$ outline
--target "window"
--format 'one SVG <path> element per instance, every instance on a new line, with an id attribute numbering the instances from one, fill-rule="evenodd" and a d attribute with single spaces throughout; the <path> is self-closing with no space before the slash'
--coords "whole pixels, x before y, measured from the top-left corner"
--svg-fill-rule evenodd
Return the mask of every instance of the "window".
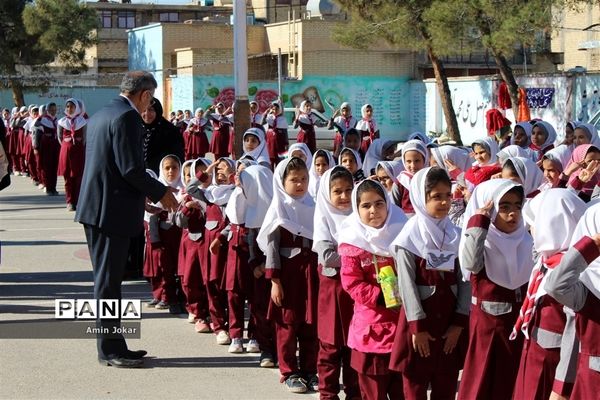
<path id="1" fill-rule="evenodd" d="M 163 12 L 162 14 L 161 12 L 159 18 L 160 22 L 179 22 L 179 16 L 178 12 Z"/>
<path id="2" fill-rule="evenodd" d="M 104 28 L 111 28 L 112 26 L 112 12 L 110 11 L 102 11 L 100 12 L 100 16 L 101 26 Z"/>
<path id="3" fill-rule="evenodd" d="M 118 28 L 135 28 L 135 12 L 133 11 L 119 11 L 118 14 Z"/>

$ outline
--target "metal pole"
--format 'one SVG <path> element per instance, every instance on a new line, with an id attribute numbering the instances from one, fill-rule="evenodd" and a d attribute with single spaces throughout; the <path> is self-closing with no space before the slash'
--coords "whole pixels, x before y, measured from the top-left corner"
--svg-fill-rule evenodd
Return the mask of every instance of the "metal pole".
<path id="1" fill-rule="evenodd" d="M 278 96 L 281 103 L 282 101 L 282 61 L 281 48 L 278 48 L 278 56 L 277 60 L 278 66 Z M 283 108 L 283 104 L 281 104 L 282 109 Z"/>
<path id="2" fill-rule="evenodd" d="M 234 20 L 234 82 L 235 92 L 234 115 L 234 157 L 238 158 L 243 154 L 242 145 L 242 140 L 244 132 L 250 127 L 250 115 L 248 95 L 248 70 L 246 26 L 247 22 L 246 17 L 246 0 L 234 0 L 233 8 Z"/>

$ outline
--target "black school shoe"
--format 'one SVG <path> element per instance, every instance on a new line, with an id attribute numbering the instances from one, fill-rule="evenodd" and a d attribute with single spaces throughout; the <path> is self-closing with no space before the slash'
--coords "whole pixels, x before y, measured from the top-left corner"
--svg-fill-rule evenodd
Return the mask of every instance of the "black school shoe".
<path id="1" fill-rule="evenodd" d="M 129 358 L 126 355 L 121 357 L 115 357 L 107 359 L 103 359 L 99 358 L 98 360 L 101 365 L 112 366 L 118 368 L 141 368 L 144 364 L 144 360 L 140 358 L 137 359 Z"/>
<path id="2" fill-rule="evenodd" d="M 286 379 L 284 383 L 289 392 L 294 393 L 306 393 L 308 389 L 306 382 L 303 378 L 298 375 L 291 375 Z"/>
<path id="3" fill-rule="evenodd" d="M 307 385 L 308 389 L 314 391 L 314 392 L 318 392 L 319 388 L 319 380 L 317 375 L 316 374 L 312 374 L 307 376 Z"/>

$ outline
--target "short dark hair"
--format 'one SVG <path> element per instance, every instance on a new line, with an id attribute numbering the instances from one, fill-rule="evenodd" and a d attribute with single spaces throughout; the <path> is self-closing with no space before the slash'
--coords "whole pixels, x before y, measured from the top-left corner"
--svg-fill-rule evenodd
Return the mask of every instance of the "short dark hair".
<path id="1" fill-rule="evenodd" d="M 438 185 L 439 183 L 443 183 L 447 184 L 450 189 L 452 186 L 451 180 L 448 174 L 445 169 L 438 167 L 432 167 L 427 173 L 425 180 L 425 195 L 426 197 L 430 194 L 434 187 Z"/>
<path id="2" fill-rule="evenodd" d="M 130 71 L 125 74 L 121 83 L 120 88 L 121 93 L 131 95 L 133 95 L 146 90 L 155 90 L 158 85 L 156 80 L 150 72 L 139 70 L 136 71 Z"/>
<path id="3" fill-rule="evenodd" d="M 340 159 L 344 157 L 344 155 L 349 154 L 354 158 L 355 162 L 359 163 L 358 162 L 358 161 L 354 152 L 349 148 L 345 148 L 341 151 L 340 155 Z"/>
<path id="4" fill-rule="evenodd" d="M 345 168 L 340 166 L 337 166 L 333 168 L 333 169 L 330 176 L 330 191 L 334 181 L 339 180 L 343 180 L 350 184 L 353 187 L 354 183 L 353 177 L 349 170 Z"/>
<path id="5" fill-rule="evenodd" d="M 304 161 L 301 159 L 297 157 L 293 157 L 288 163 L 285 168 L 283 175 L 284 182 L 286 178 L 291 171 L 299 171 L 303 170 L 307 172 L 308 174 L 308 169 Z"/>
<path id="6" fill-rule="evenodd" d="M 354 128 L 349 128 L 351 129 L 347 130 L 344 136 L 345 137 L 352 135 L 354 135 L 358 137 L 359 138 L 361 138 L 361 134 L 358 130 Z"/>
<path id="7" fill-rule="evenodd" d="M 363 193 L 370 192 L 375 192 L 387 202 L 388 202 L 387 196 L 381 184 L 375 181 L 370 179 L 366 179 L 359 183 L 356 195 L 356 201 L 357 205 L 360 205 L 360 199 Z"/>

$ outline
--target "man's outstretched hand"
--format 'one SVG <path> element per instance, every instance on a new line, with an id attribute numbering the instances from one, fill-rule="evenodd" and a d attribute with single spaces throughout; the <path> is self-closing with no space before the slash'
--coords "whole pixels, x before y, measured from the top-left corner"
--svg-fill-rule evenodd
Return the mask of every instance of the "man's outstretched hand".
<path id="1" fill-rule="evenodd" d="M 164 209 L 169 211 L 172 212 L 176 211 L 178 207 L 178 203 L 174 195 L 174 193 L 178 192 L 178 189 L 170 187 L 168 187 L 168 189 L 160 201 L 161 204 Z"/>

